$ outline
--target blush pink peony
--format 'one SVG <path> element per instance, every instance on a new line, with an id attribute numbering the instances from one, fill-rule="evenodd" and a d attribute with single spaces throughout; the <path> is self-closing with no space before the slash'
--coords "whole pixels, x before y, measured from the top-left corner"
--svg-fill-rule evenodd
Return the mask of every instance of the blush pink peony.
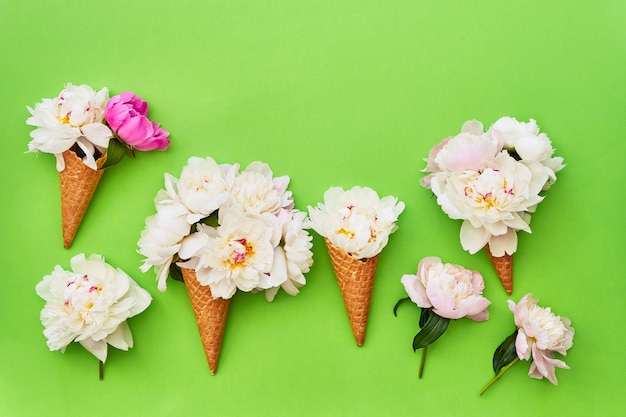
<path id="1" fill-rule="evenodd" d="M 489 317 L 487 308 L 491 302 L 481 295 L 485 286 L 482 275 L 477 271 L 468 270 L 461 266 L 442 262 L 439 257 L 426 257 L 419 262 L 417 274 L 413 275 L 409 274 L 404 275 L 401 280 L 410 299 L 421 308 L 432 308 L 434 313 L 444 318 L 455 319 L 466 317 L 476 321 L 485 321 Z"/>
<path id="2" fill-rule="evenodd" d="M 518 331 L 515 344 L 517 355 L 520 359 L 528 360 L 532 357 L 532 361 L 529 371 L 529 376 L 539 379 L 546 378 L 556 386 L 557 382 L 555 368 L 569 369 L 565 362 L 554 358 L 554 351 L 566 356 L 566 351 L 573 346 L 574 330 L 569 319 L 557 316 L 548 308 L 542 308 L 537 305 L 538 300 L 532 298 L 532 294 L 526 294 L 516 305 L 512 300 L 508 300 L 509 307 L 513 314 Z"/>

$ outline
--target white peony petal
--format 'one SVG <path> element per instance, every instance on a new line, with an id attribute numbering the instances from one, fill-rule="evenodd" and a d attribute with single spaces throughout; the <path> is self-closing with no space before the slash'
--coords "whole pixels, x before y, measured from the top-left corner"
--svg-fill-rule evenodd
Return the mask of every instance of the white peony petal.
<path id="1" fill-rule="evenodd" d="M 484 227 L 477 228 L 472 226 L 471 222 L 465 220 L 462 224 L 460 232 L 460 238 L 463 249 L 469 251 L 469 253 L 473 254 L 477 252 L 483 248 L 488 242 L 491 236 Z"/>
<path id="2" fill-rule="evenodd" d="M 97 358 L 104 363 L 107 358 L 107 344 L 105 340 L 101 340 L 97 341 L 90 339 L 81 340 L 79 343 L 84 347 Z"/>
<path id="3" fill-rule="evenodd" d="M 131 332 L 129 327 L 126 321 L 123 321 L 117 328 L 114 332 L 107 336 L 106 342 L 118 349 L 127 351 L 128 349 L 133 347 L 133 340 Z"/>

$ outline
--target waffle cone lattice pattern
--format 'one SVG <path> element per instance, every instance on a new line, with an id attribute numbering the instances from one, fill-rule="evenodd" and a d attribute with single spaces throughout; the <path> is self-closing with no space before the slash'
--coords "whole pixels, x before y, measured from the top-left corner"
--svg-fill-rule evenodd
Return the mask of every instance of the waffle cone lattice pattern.
<path id="1" fill-rule="evenodd" d="M 196 274 L 193 269 L 181 268 L 182 274 L 191 303 L 207 359 L 212 376 L 216 373 L 224 332 L 226 325 L 230 299 L 214 298 L 213 297 L 209 286 L 202 286 L 196 278 Z"/>
<path id="2" fill-rule="evenodd" d="M 501 282 L 508 295 L 512 295 L 513 285 L 513 255 L 505 254 L 504 256 L 498 257 L 493 256 L 491 252 L 488 243 L 485 248 L 491 262 L 492 263 Z"/>
<path id="3" fill-rule="evenodd" d="M 347 314 L 358 346 L 362 346 L 364 343 L 367 324 L 378 259 L 378 254 L 374 257 L 362 260 L 356 259 L 352 257 L 346 252 L 334 246 L 325 238 L 326 245 L 343 299 Z"/>
<path id="4" fill-rule="evenodd" d="M 100 169 L 94 170 L 86 166 L 78 156 L 72 150 L 66 150 L 62 155 L 65 162 L 65 169 L 60 173 L 61 204 L 63 237 L 65 249 L 70 247 L 97 187 L 104 171 Z M 99 169 L 104 163 L 107 157 L 103 156 L 96 161 Z"/>

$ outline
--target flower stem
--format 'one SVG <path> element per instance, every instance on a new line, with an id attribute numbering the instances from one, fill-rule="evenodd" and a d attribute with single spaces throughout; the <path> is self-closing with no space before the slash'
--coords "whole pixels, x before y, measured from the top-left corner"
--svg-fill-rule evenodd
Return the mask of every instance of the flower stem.
<path id="1" fill-rule="evenodd" d="M 422 378 L 425 362 L 427 351 L 428 346 L 424 346 L 422 349 L 422 353 L 419 370 L 418 376 L 420 379 Z"/>
<path id="2" fill-rule="evenodd" d="M 103 379 L 103 362 L 99 360 L 99 380 L 102 381 Z"/>
<path id="3" fill-rule="evenodd" d="M 481 397 L 487 389 L 492 385 L 510 368 L 516 363 L 519 361 L 519 357 L 515 357 L 513 361 L 503 368 L 480 392 Z"/>

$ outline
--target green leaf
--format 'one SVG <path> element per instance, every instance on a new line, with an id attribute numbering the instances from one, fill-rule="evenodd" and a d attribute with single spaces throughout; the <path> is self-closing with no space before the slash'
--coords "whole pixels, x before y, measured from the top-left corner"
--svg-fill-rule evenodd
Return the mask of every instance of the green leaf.
<path id="1" fill-rule="evenodd" d="M 218 215 L 219 210 L 216 210 L 208 216 L 204 218 L 203 218 L 197 223 L 202 223 L 212 227 L 217 227 L 219 226 Z"/>
<path id="2" fill-rule="evenodd" d="M 433 310 L 426 308 L 421 308 L 421 310 L 419 322 L 419 327 L 422 328 L 426 325 L 427 321 L 430 316 L 430 312 Z"/>
<path id="3" fill-rule="evenodd" d="M 512 149 L 507 149 L 507 151 L 511 157 L 513 157 L 516 161 L 520 161 L 522 159 L 514 148 Z"/>
<path id="4" fill-rule="evenodd" d="M 436 341 L 447 329 L 450 321 L 450 319 L 439 316 L 430 309 L 423 309 L 420 318 L 420 323 L 425 321 L 419 333 L 415 337 L 413 341 L 413 347 L 414 351 L 429 345 Z"/>
<path id="5" fill-rule="evenodd" d="M 106 154 L 107 158 L 105 162 L 102 167 L 104 169 L 118 164 L 129 150 L 120 140 L 114 137 L 115 138 L 110 139 Z"/>
<path id="6" fill-rule="evenodd" d="M 171 266 L 170 264 L 169 274 L 172 279 L 179 281 L 183 281 L 183 277 L 182 274 L 181 269 L 176 263 L 172 262 Z"/>
<path id="7" fill-rule="evenodd" d="M 516 330 L 501 343 L 495 351 L 492 362 L 493 368 L 495 373 L 498 374 L 499 371 L 514 361 L 518 357 L 517 355 L 515 343 L 518 332 L 517 328 Z"/>
<path id="8" fill-rule="evenodd" d="M 400 299 L 395 305 L 393 309 L 393 313 L 397 318 L 397 310 L 400 305 L 405 302 L 410 300 L 409 296 L 404 298 Z"/>

